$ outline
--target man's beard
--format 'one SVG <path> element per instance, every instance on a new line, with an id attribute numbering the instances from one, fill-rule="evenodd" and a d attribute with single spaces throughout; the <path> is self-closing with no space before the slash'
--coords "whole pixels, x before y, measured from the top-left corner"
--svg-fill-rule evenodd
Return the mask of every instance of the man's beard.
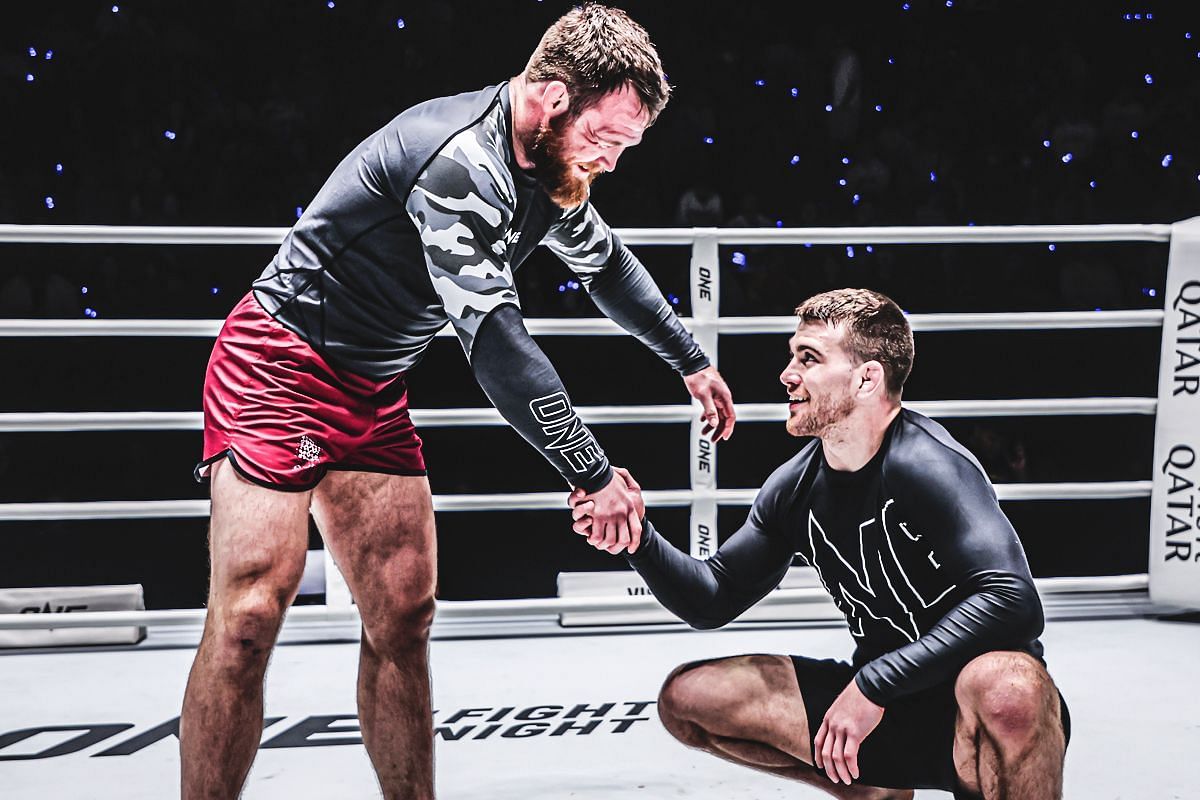
<path id="1" fill-rule="evenodd" d="M 550 121 L 549 125 L 540 125 L 524 144 L 527 155 L 534 165 L 532 172 L 554 203 L 565 209 L 576 208 L 588 199 L 590 184 L 601 171 L 598 167 L 585 178 L 580 178 L 574 163 L 566 161 L 563 156 L 567 144 L 562 130 L 566 127 L 566 114 L 561 114 Z"/>
<path id="2" fill-rule="evenodd" d="M 796 415 L 789 414 L 786 424 L 787 431 L 794 436 L 814 436 L 822 439 L 834 426 L 847 418 L 854 409 L 855 403 L 849 391 L 832 396 L 826 396 L 822 398 L 812 398 L 800 407 L 800 413 Z"/>

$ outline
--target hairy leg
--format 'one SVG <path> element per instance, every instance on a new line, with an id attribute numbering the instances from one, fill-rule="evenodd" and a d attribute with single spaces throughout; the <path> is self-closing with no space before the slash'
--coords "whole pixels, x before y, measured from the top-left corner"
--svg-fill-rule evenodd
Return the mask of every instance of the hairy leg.
<path id="1" fill-rule="evenodd" d="M 910 791 L 833 784 L 813 765 L 809 725 L 791 658 L 777 655 L 748 655 L 682 665 L 669 675 L 659 696 L 658 711 L 666 729 L 683 743 L 738 764 L 815 786 L 842 800 L 909 800 L 914 794 Z"/>
<path id="2" fill-rule="evenodd" d="M 959 778 L 965 787 L 989 800 L 1059 800 L 1062 795 L 1062 779 L 1065 745 L 1059 697 L 1053 682 L 1042 664 L 1028 654 L 1017 652 L 992 652 L 977 657 L 959 674 L 955 689 L 959 710 L 954 751 Z"/>
<path id="3" fill-rule="evenodd" d="M 293 601 L 303 570 L 307 540 L 309 493 L 288 493 L 263 488 L 245 481 L 226 460 L 212 465 L 211 568 L 208 608 L 203 635 L 188 679 L 180 725 L 183 800 L 238 797 L 261 738 L 263 719 L 263 678 L 284 612 Z"/>
<path id="4" fill-rule="evenodd" d="M 428 634 L 433 615 L 436 574 L 436 543 L 431 495 L 427 478 L 359 472 L 331 472 L 316 490 L 312 513 L 356 600 L 363 622 L 358 688 L 359 721 L 365 745 L 387 799 L 422 800 L 433 797 L 433 749 L 428 644 Z"/>

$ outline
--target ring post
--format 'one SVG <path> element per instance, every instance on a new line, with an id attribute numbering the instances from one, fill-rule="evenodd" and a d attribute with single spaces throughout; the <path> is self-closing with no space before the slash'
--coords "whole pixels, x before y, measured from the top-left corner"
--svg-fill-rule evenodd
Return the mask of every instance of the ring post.
<path id="1" fill-rule="evenodd" d="M 693 398 L 689 449 L 691 486 L 694 496 L 691 506 L 689 551 L 694 558 L 706 558 L 717 550 L 716 445 L 703 435 L 702 406 Z M 718 360 L 719 288 L 719 254 L 716 228 L 696 228 L 693 241 L 690 268 L 690 286 L 693 321 L 692 334 L 715 368 Z"/>
<path id="2" fill-rule="evenodd" d="M 1167 273 L 1160 361 L 1151 504 L 1149 574 L 1149 594 L 1154 603 L 1200 609 L 1200 519 L 1197 515 L 1197 498 L 1200 488 L 1200 217 L 1173 224 Z"/>

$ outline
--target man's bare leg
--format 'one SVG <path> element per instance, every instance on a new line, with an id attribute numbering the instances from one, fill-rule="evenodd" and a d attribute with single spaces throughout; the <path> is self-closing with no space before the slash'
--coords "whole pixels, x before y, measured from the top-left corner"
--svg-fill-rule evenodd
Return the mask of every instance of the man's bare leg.
<path id="1" fill-rule="evenodd" d="M 989 800 L 1059 800 L 1062 796 L 1062 779 L 1065 745 L 1059 697 L 1053 682 L 1042 664 L 1028 654 L 1017 652 L 991 652 L 978 657 L 968 664 L 958 676 L 955 689 L 959 709 L 954 754 L 959 779 L 965 787 Z"/>
<path id="2" fill-rule="evenodd" d="M 212 466 L 212 511 L 210 531 L 211 571 L 208 609 L 203 635 L 187 684 L 180 726 L 182 797 L 186 800 L 238 797 L 260 742 L 263 720 L 263 678 L 284 612 L 295 598 L 305 561 L 309 494 L 274 491 L 247 482 L 225 459 Z"/>
<path id="3" fill-rule="evenodd" d="M 358 690 L 359 721 L 365 745 L 387 800 L 425 800 L 433 798 L 433 734 L 428 657 L 428 634 L 433 615 L 436 574 L 436 543 L 432 502 L 427 479 L 360 472 L 331 472 L 315 491 L 313 515 L 356 600 L 363 621 Z"/>
<path id="4" fill-rule="evenodd" d="M 747 655 L 680 666 L 668 677 L 659 696 L 658 711 L 666 730 L 686 745 L 706 751 L 732 762 L 815 786 L 842 800 L 911 800 L 914 792 L 857 785 L 843 786 L 832 783 L 813 766 L 808 721 L 791 658 L 777 655 Z"/>

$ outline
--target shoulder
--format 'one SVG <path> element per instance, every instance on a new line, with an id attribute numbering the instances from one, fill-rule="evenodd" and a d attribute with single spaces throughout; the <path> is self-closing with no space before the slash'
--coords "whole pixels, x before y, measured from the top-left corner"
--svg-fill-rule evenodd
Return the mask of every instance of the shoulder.
<path id="1" fill-rule="evenodd" d="M 513 178 L 507 160 L 507 129 L 500 97 L 501 86 L 482 91 L 429 101 L 414 107 L 398 117 L 398 136 L 402 139 L 410 161 L 416 165 L 414 193 L 418 186 L 445 196 L 467 197 L 467 193 L 484 188 L 490 200 L 511 205 L 515 195 Z"/>
<path id="2" fill-rule="evenodd" d="M 995 493 L 985 471 L 973 454 L 938 423 L 914 411 L 902 409 L 900 417 L 896 421 L 883 464 L 885 476 L 889 483 L 901 483 L 910 490 L 960 493 L 965 489 L 973 488 L 981 490 L 994 497 Z"/>
<path id="3" fill-rule="evenodd" d="M 805 479 L 808 474 L 820 445 L 820 440 L 814 439 L 809 442 L 794 456 L 775 469 L 763 484 L 756 497 L 753 508 L 763 519 L 781 512 L 801 496 L 805 485 Z"/>

